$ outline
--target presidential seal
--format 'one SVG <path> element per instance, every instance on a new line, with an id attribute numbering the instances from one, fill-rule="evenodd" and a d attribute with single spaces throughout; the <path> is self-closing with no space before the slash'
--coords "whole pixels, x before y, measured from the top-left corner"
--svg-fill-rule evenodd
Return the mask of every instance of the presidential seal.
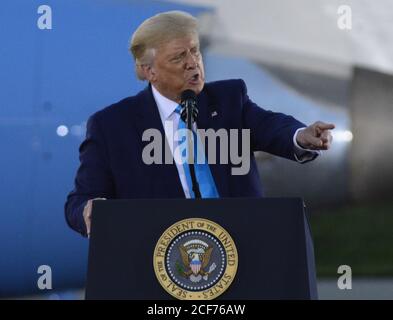
<path id="1" fill-rule="evenodd" d="M 169 227 L 162 235 L 158 241 L 154 251 L 153 263 L 156 276 L 160 284 L 166 291 L 177 299 L 188 300 L 208 300 L 216 298 L 228 289 L 236 274 L 238 263 L 238 256 L 236 247 L 233 240 L 226 230 L 215 222 L 200 218 L 190 218 L 178 222 Z"/>

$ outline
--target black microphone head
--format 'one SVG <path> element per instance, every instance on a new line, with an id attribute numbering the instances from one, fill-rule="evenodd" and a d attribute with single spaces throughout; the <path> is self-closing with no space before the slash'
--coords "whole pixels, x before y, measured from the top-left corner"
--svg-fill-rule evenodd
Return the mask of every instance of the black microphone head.
<path id="1" fill-rule="evenodd" d="M 189 89 L 188 89 L 184 91 L 183 91 L 181 95 L 181 101 L 194 100 L 196 100 L 196 94 L 193 90 Z"/>
<path id="2" fill-rule="evenodd" d="M 188 89 L 188 90 L 183 91 L 181 95 L 181 101 L 182 109 L 181 114 L 181 118 L 185 123 L 187 120 L 187 116 L 188 112 L 190 113 L 191 117 L 191 123 L 195 122 L 198 115 L 198 110 L 196 104 L 196 93 L 192 90 Z"/>

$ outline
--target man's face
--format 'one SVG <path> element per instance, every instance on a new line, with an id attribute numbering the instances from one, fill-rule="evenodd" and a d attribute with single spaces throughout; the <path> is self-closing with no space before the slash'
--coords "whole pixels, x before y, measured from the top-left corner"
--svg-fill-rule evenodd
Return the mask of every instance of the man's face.
<path id="1" fill-rule="evenodd" d="M 149 71 L 148 80 L 158 89 L 161 94 L 174 101 L 180 102 L 180 97 L 182 92 L 187 89 L 192 89 L 197 95 L 202 91 L 204 84 L 204 70 L 202 58 L 199 48 L 199 42 L 197 37 L 190 36 L 183 38 L 175 39 L 163 44 L 157 49 L 153 64 Z"/>

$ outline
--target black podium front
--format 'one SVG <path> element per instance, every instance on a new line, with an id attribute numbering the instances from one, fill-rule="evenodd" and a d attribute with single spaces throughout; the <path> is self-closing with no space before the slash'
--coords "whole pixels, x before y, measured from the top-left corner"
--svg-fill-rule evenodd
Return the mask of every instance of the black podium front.
<path id="1" fill-rule="evenodd" d="M 157 279 L 153 266 L 153 255 L 157 242 L 166 229 L 177 222 L 189 218 L 199 218 L 213 221 L 223 227 L 231 236 L 237 248 L 238 260 L 237 272 L 230 286 L 218 299 L 317 299 L 317 293 L 313 246 L 308 223 L 305 213 L 302 199 L 294 198 L 272 198 L 256 199 L 233 198 L 229 199 L 205 199 L 201 200 L 179 199 L 113 200 L 95 201 L 93 205 L 92 231 L 90 240 L 86 294 L 86 299 L 152 299 L 157 300 L 174 298 L 164 290 Z"/>

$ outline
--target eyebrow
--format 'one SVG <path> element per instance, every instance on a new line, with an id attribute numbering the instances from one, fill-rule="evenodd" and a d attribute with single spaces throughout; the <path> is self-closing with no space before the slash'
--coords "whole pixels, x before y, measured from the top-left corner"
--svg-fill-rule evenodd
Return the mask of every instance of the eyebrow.
<path id="1" fill-rule="evenodd" d="M 186 50 L 185 49 L 181 49 L 180 51 L 180 49 L 168 55 L 172 56 L 176 56 L 181 54 L 185 52 Z"/>
<path id="2" fill-rule="evenodd" d="M 175 52 L 168 54 L 167 59 L 172 60 L 178 57 L 179 56 L 184 54 L 186 50 L 184 49 L 180 50 L 182 51 L 179 50 Z"/>
<path id="3" fill-rule="evenodd" d="M 175 49 L 174 48 L 175 52 L 168 54 L 168 58 L 173 58 L 184 53 L 188 49 L 180 48 L 180 46 L 177 50 Z M 199 46 L 197 45 L 194 46 L 190 48 L 191 51 L 195 49 L 199 50 Z"/>

